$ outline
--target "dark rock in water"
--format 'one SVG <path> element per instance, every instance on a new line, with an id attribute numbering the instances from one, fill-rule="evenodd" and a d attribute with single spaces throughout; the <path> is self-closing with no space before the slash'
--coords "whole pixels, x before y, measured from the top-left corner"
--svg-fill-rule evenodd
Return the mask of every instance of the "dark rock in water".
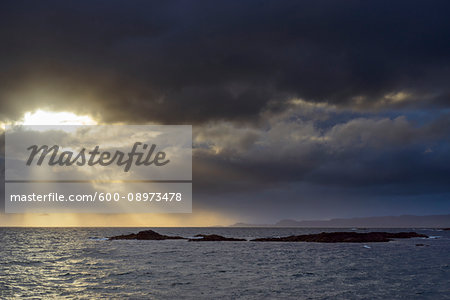
<path id="1" fill-rule="evenodd" d="M 246 241 L 246 239 L 229 238 L 214 234 L 210 235 L 199 234 L 194 237 L 202 237 L 198 239 L 189 239 L 189 241 Z"/>
<path id="2" fill-rule="evenodd" d="M 450 228 L 442 228 L 442 230 L 446 231 L 450 231 Z"/>
<path id="3" fill-rule="evenodd" d="M 419 237 L 424 238 L 428 238 L 428 236 L 423 234 L 419 234 L 415 232 L 401 232 L 397 233 L 385 233 L 388 238 L 395 239 L 414 238 Z"/>
<path id="4" fill-rule="evenodd" d="M 402 232 L 398 233 L 378 232 L 360 233 L 356 232 L 323 232 L 318 234 L 312 234 L 292 236 L 283 237 L 275 238 L 262 238 L 254 239 L 251 241 L 264 242 L 309 242 L 332 243 L 341 243 L 345 242 L 350 243 L 357 243 L 380 242 L 388 242 L 394 239 L 410 238 L 419 237 L 429 237 L 425 235 L 412 232 Z"/>
<path id="5" fill-rule="evenodd" d="M 393 239 L 411 238 L 418 237 L 423 237 L 427 238 L 429 236 L 412 232 L 402 232 L 398 233 L 378 232 L 361 233 L 355 232 L 324 232 L 317 234 L 312 234 L 292 236 L 273 238 L 258 238 L 251 241 L 266 242 L 310 242 L 333 243 L 340 243 L 344 242 L 353 243 L 383 242 L 387 242 Z M 109 240 L 157 240 L 180 239 L 187 239 L 179 236 L 172 236 L 162 235 L 152 230 L 147 230 L 145 231 L 141 231 L 136 234 L 121 235 L 110 237 Z M 196 239 L 189 239 L 189 241 L 246 241 L 246 239 L 230 238 L 213 234 L 210 235 L 198 234 Z"/>
<path id="6" fill-rule="evenodd" d="M 425 244 L 420 243 L 415 245 L 418 246 L 430 246 Z"/>
<path id="7" fill-rule="evenodd" d="M 170 236 L 162 235 L 152 230 L 147 230 L 145 231 L 141 231 L 136 234 L 132 234 L 115 236 L 108 238 L 111 240 L 158 240 L 177 239 L 185 239 L 185 238 L 178 236 Z"/>

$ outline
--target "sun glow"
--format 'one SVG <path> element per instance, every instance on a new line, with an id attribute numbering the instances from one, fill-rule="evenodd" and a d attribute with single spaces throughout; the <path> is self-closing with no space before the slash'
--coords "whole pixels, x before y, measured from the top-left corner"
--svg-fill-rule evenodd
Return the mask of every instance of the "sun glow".
<path id="1" fill-rule="evenodd" d="M 38 110 L 33 112 L 28 112 L 24 114 L 23 121 L 18 123 L 22 125 L 95 125 L 98 123 L 89 116 L 80 116 L 70 112 L 53 112 L 41 110 Z"/>

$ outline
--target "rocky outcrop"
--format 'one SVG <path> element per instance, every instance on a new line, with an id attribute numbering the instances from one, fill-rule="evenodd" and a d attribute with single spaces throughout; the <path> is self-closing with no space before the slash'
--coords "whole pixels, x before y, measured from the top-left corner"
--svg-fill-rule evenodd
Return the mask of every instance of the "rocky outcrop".
<path id="1" fill-rule="evenodd" d="M 250 241 L 263 242 L 308 242 L 331 243 L 358 243 L 381 242 L 388 242 L 394 239 L 400 239 L 420 237 L 425 238 L 429 236 L 412 232 L 401 232 L 397 233 L 379 232 L 360 233 L 356 232 L 323 232 L 318 234 L 296 235 L 284 237 L 258 238 Z M 109 240 L 173 240 L 186 239 L 186 238 L 179 236 L 172 236 L 162 235 L 152 230 L 147 230 L 145 231 L 141 231 L 136 234 L 132 233 L 132 234 L 109 237 Z M 212 241 L 247 241 L 246 239 L 225 237 L 220 235 L 212 234 L 208 235 L 202 234 L 195 235 L 195 238 L 187 239 L 193 242 Z"/>
<path id="2" fill-rule="evenodd" d="M 194 237 L 199 237 L 201 238 L 193 239 L 189 239 L 189 241 L 196 241 L 194 242 L 201 241 L 246 241 L 246 239 L 230 238 L 225 237 L 218 235 L 213 234 L 209 235 L 199 234 Z"/>
<path id="3" fill-rule="evenodd" d="M 317 234 L 312 234 L 292 236 L 272 238 L 262 238 L 254 239 L 251 241 L 262 242 L 308 242 L 331 243 L 357 243 L 380 242 L 388 242 L 394 239 L 401 239 L 408 238 L 423 237 L 427 238 L 428 236 L 421 234 L 413 232 L 403 232 L 397 233 L 379 232 L 359 233 L 355 232 L 324 232 Z"/>
<path id="4" fill-rule="evenodd" d="M 117 236 L 109 237 L 109 240 L 159 240 L 178 239 L 185 239 L 185 238 L 178 236 L 170 236 L 162 235 L 152 230 L 147 230 L 145 231 L 141 231 L 136 234 L 121 235 Z"/>

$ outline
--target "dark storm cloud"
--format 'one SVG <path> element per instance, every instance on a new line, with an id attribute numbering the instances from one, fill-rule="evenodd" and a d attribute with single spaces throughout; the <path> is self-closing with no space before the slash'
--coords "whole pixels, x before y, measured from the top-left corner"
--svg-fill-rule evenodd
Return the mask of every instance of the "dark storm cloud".
<path id="1" fill-rule="evenodd" d="M 294 109 L 268 118 L 268 125 L 259 129 L 253 129 L 221 123 L 211 127 L 197 129 L 194 138 L 194 178 L 198 188 L 207 193 L 246 191 L 260 190 L 284 186 L 297 182 L 301 182 L 318 186 L 337 186 L 345 188 L 364 188 L 368 194 L 427 194 L 450 192 L 447 182 L 450 177 L 450 115 L 445 113 L 424 124 L 409 120 L 404 115 L 393 118 L 377 116 L 352 117 L 346 121 L 325 127 L 318 126 L 327 115 L 332 120 L 339 119 L 339 110 L 324 108 L 321 113 L 316 111 L 308 111 L 308 104 L 303 103 Z"/>
<path id="2" fill-rule="evenodd" d="M 139 122 L 196 123 L 214 119 L 245 120 L 255 118 L 261 111 L 282 109 L 286 100 L 295 97 L 311 101 L 325 101 L 342 105 L 374 108 L 410 105 L 415 107 L 434 106 L 448 106 L 450 65 L 448 50 L 450 46 L 450 22 L 447 16 L 450 6 L 447 1 L 375 1 L 220 1 L 2 1 L 0 12 L 0 49 L 2 118 L 14 119 L 32 108 L 44 107 L 94 114 L 108 122 L 127 121 Z"/>
<path id="3" fill-rule="evenodd" d="M 338 206 L 350 216 L 356 201 L 361 208 L 382 198 L 385 204 L 396 197 L 405 203 L 412 199 L 418 203 L 411 212 L 419 213 L 429 199 L 439 199 L 438 209 L 450 209 L 444 201 L 449 196 L 450 160 L 450 54 L 450 1 L 350 1 L 2 1 L 0 5 L 0 121 L 16 120 L 32 109 L 60 110 L 88 114 L 104 122 L 194 124 L 193 172 L 195 204 L 203 208 L 216 208 L 249 214 L 257 203 L 262 214 L 297 213 L 299 207 L 310 207 L 305 213 L 319 217 L 325 209 L 330 217 Z M 4 165 L 1 154 L 0 167 Z"/>

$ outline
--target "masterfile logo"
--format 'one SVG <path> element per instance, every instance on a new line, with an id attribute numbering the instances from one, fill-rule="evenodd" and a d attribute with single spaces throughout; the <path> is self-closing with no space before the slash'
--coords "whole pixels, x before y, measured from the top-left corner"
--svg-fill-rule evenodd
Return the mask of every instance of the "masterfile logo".
<path id="1" fill-rule="evenodd" d="M 114 125 L 44 126 L 7 126 L 5 137 L 5 211 L 9 213 L 30 212 L 90 212 L 101 213 L 192 212 L 192 127 L 184 125 L 134 125 L 128 126 Z"/>
<path id="2" fill-rule="evenodd" d="M 113 155 L 110 151 L 99 152 L 100 146 L 97 145 L 92 151 L 88 151 L 84 148 L 77 154 L 71 151 L 63 151 L 59 153 L 60 147 L 57 145 L 50 147 L 46 145 L 40 146 L 34 145 L 27 148 L 27 150 L 30 150 L 30 155 L 26 163 L 27 167 L 31 165 L 37 156 L 36 165 L 41 166 L 47 155 L 51 155 L 48 161 L 48 165 L 52 166 L 56 165 L 63 166 L 71 166 L 75 164 L 78 166 L 82 166 L 86 165 L 93 166 L 97 164 L 105 167 L 115 163 L 119 166 L 124 166 L 124 172 L 128 172 L 133 164 L 149 166 L 150 165 L 163 166 L 170 162 L 170 160 L 166 159 L 166 153 L 163 151 L 159 151 L 154 155 L 156 144 L 149 146 L 140 142 L 135 142 L 130 152 L 126 153 L 116 150 Z M 141 144 L 143 152 L 139 152 L 138 148 Z"/>

